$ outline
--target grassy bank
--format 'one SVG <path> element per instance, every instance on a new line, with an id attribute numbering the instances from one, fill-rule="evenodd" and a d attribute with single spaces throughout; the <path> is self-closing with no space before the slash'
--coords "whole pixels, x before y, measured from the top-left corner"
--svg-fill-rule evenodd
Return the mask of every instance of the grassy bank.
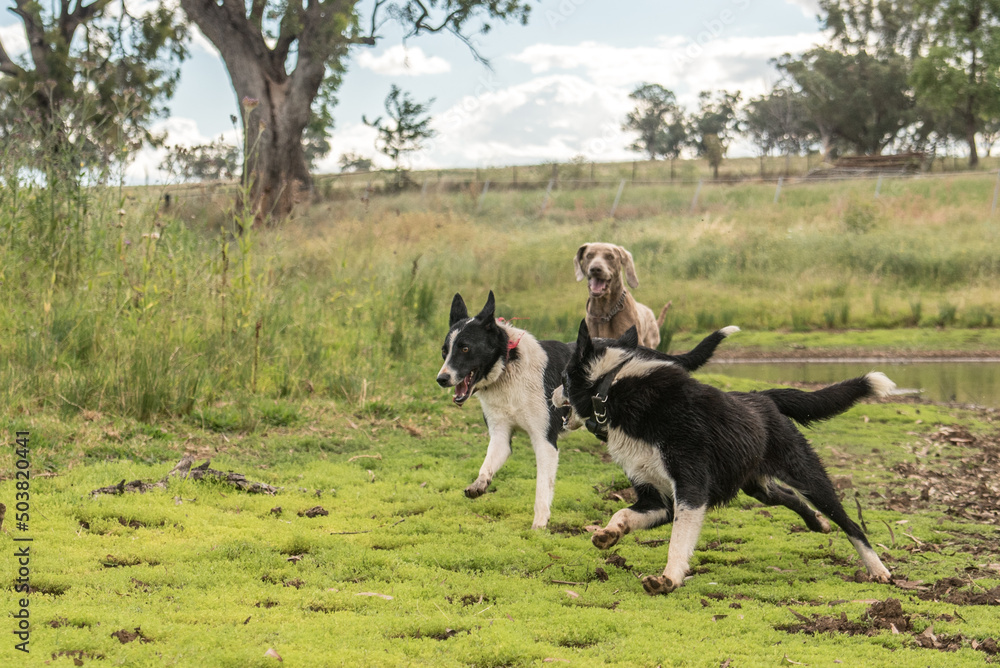
<path id="1" fill-rule="evenodd" d="M 982 467 L 993 440 L 937 439 L 940 424 L 959 424 L 990 433 L 982 417 L 925 405 L 867 404 L 809 432 L 854 515 L 856 500 L 876 548 L 901 585 L 854 582 L 860 563 L 841 532 L 828 536 L 803 532 L 799 518 L 783 508 L 764 509 L 747 497 L 709 514 L 693 563 L 694 577 L 668 597 L 648 597 L 638 578 L 665 565 L 669 526 L 630 535 L 609 554 L 593 549 L 584 526 L 604 523 L 619 506 L 627 481 L 591 436 L 577 433 L 561 441 L 561 462 L 550 531 L 530 531 L 535 469 L 526 441 L 515 439 L 513 456 L 486 496 L 470 502 L 461 491 L 475 476 L 487 441 L 477 408 L 455 409 L 444 392 L 426 385 L 407 405 L 397 403 L 380 414 L 313 401 L 284 406 L 296 416 L 291 424 L 242 432 L 195 420 L 169 419 L 153 430 L 138 421 L 93 412 L 65 420 L 50 414 L 24 418 L 15 427 L 30 428 L 35 477 L 32 483 L 32 654 L 26 664 L 9 641 L 0 647 L 0 660 L 25 665 L 72 665 L 73 659 L 130 666 L 275 666 L 269 648 L 294 665 L 425 665 L 522 666 L 564 661 L 577 665 L 758 665 L 783 663 L 924 666 L 982 665 L 989 655 L 971 645 L 996 637 L 995 608 L 947 597 L 1000 591 L 995 561 L 1000 535 L 996 526 L 969 521 L 974 507 L 955 499 L 955 461 Z M 121 496 L 89 496 L 88 491 L 125 479 L 159 480 L 184 453 L 213 459 L 212 466 L 280 487 L 276 497 L 245 494 L 219 484 L 174 479 L 168 489 Z M 873 601 L 899 600 L 910 628 L 879 631 L 867 615 Z M 874 635 L 793 633 L 796 623 L 842 617 Z M 948 473 L 952 483 L 936 483 L 931 501 L 919 500 L 926 482 L 899 473 L 923 462 Z M 921 647 L 920 635 L 929 629 L 937 638 L 954 639 L 955 653 Z M 0 560 L 0 579 L 13 583 L 17 568 L 11 558 Z M 712 383 L 745 389 L 754 385 L 710 376 Z M 298 514 L 319 504 L 330 514 L 311 518 Z M 17 547 L 11 533 L 0 536 L 5 555 Z M 56 470 L 44 478 L 44 461 Z"/>

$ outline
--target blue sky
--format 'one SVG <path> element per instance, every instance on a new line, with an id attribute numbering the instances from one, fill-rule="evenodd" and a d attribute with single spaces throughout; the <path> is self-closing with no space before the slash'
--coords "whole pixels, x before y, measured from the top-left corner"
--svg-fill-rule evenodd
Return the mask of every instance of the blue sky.
<path id="1" fill-rule="evenodd" d="M 378 116 L 391 84 L 396 84 L 421 101 L 435 98 L 431 111 L 438 134 L 426 151 L 414 157 L 413 168 L 531 164 L 583 155 L 589 160 L 620 160 L 635 157 L 624 148 L 631 140 L 619 127 L 631 105 L 627 96 L 640 82 L 656 82 L 674 91 L 682 104 L 693 110 L 699 90 L 740 89 L 746 97 L 764 92 L 777 78 L 768 60 L 785 52 L 800 52 L 821 41 L 814 0 L 704 0 L 700 2 L 580 0 L 547 0 L 532 3 L 532 15 L 528 26 L 496 24 L 489 34 L 475 37 L 479 52 L 492 62 L 492 72 L 474 60 L 464 43 L 446 33 L 402 41 L 402 31 L 387 23 L 377 46 L 354 48 L 339 96 L 331 155 L 321 163 L 321 171 L 336 171 L 337 158 L 346 150 L 377 158 L 373 131 L 361 124 L 361 115 Z M 208 141 L 223 133 L 234 135 L 229 117 L 237 111 L 237 103 L 223 64 L 207 40 L 196 33 L 168 119 L 162 123 L 171 143 L 193 144 Z M 129 171 L 134 181 L 161 181 L 158 153 L 146 150 Z M 0 18 L 0 38 L 12 56 L 24 38 L 17 18 L 8 12 Z M 749 153 L 747 148 L 736 145 L 730 154 Z"/>

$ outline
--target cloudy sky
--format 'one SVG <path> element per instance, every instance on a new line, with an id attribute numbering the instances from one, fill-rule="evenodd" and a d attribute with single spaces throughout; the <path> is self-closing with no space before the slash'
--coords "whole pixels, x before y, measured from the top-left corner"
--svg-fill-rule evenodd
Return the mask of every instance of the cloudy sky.
<path id="1" fill-rule="evenodd" d="M 402 32 L 387 24 L 377 47 L 355 47 L 338 97 L 330 156 L 322 162 L 320 171 L 337 171 L 337 158 L 347 150 L 375 158 L 374 131 L 360 123 L 362 115 L 379 116 L 391 84 L 396 84 L 422 102 L 434 98 L 431 110 L 438 135 L 427 150 L 415 157 L 413 167 L 492 166 L 569 160 L 578 154 L 595 161 L 632 159 L 625 147 L 632 139 L 621 132 L 621 121 L 631 106 L 627 94 L 641 82 L 656 82 L 674 91 L 682 105 L 694 110 L 699 90 L 741 90 L 745 98 L 766 91 L 777 77 L 768 60 L 787 52 L 798 53 L 821 41 L 815 0 L 704 0 L 695 3 L 672 0 L 544 0 L 533 3 L 529 26 L 496 24 L 491 32 L 474 38 L 479 52 L 491 62 L 492 71 L 477 63 L 463 43 L 446 33 L 402 41 Z M 223 133 L 234 136 L 229 115 L 237 113 L 237 102 L 223 64 L 207 40 L 195 34 L 191 57 L 183 67 L 180 89 L 171 103 L 171 117 L 162 124 L 169 133 L 169 143 L 194 144 L 207 142 Z M 23 51 L 24 36 L 15 15 L 0 16 L 0 38 L 9 52 Z M 131 176 L 136 182 L 161 180 L 158 155 L 147 151 L 132 167 Z"/>

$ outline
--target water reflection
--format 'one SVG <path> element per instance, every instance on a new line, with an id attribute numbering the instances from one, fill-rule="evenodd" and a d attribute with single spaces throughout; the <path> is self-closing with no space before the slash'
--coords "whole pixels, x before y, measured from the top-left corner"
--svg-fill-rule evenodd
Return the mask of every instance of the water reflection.
<path id="1" fill-rule="evenodd" d="M 777 383 L 801 382 L 818 383 L 831 383 L 861 375 L 870 371 L 882 371 L 894 381 L 900 389 L 920 389 L 922 397 L 935 401 L 971 403 L 1000 408 L 1000 361 L 992 360 L 962 361 L 906 362 L 874 360 L 859 361 L 811 361 L 711 362 L 704 370 L 709 373 L 716 373 Z"/>

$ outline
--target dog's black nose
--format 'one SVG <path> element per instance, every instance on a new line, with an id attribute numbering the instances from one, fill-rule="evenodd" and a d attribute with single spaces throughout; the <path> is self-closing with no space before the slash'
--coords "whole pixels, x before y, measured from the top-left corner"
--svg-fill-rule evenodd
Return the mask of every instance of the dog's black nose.
<path id="1" fill-rule="evenodd" d="M 440 374 L 436 379 L 437 383 L 442 387 L 449 387 L 450 380 L 450 376 L 446 374 Z"/>

